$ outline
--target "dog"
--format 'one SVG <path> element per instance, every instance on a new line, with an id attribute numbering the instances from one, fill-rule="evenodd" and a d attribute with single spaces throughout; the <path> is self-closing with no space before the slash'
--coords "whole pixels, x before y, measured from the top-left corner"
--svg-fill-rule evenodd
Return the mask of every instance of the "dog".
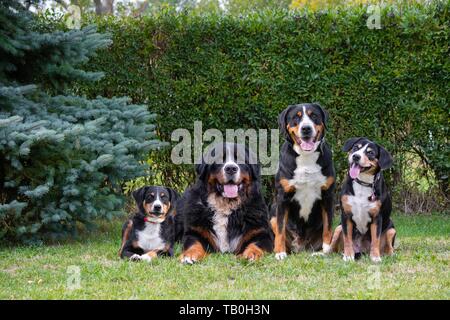
<path id="1" fill-rule="evenodd" d="M 202 156 L 201 163 L 196 165 L 197 181 L 182 196 L 178 209 L 184 218 L 183 252 L 180 259 L 183 264 L 192 264 L 201 260 L 210 252 L 231 253 L 250 261 L 259 260 L 265 253 L 273 251 L 273 236 L 270 230 L 268 210 L 261 192 L 260 166 L 256 161 L 256 156 L 242 145 L 231 143 L 221 143 L 213 146 Z"/>
<path id="2" fill-rule="evenodd" d="M 176 217 L 176 203 L 179 198 L 178 194 L 174 189 L 158 186 L 146 186 L 132 192 L 138 208 L 138 211 L 132 218 L 125 222 L 122 228 L 122 243 L 119 252 L 120 257 L 136 261 L 140 260 L 149 262 L 154 258 L 160 255 L 167 255 L 172 256 L 174 243 L 182 232 L 182 224 L 177 223 L 178 217 Z"/>
<path id="3" fill-rule="evenodd" d="M 382 171 L 391 167 L 393 162 L 391 155 L 380 145 L 364 137 L 359 137 L 346 140 L 343 151 L 348 153 L 349 171 L 340 193 L 341 223 L 335 230 L 332 241 L 332 252 L 344 252 L 343 261 L 352 261 L 364 254 L 370 253 L 370 257 L 373 262 L 381 262 L 381 253 L 389 255 L 394 254 L 394 244 L 396 233 L 394 225 L 390 217 L 392 208 L 391 197 L 383 177 Z"/>
<path id="4" fill-rule="evenodd" d="M 276 200 L 271 209 L 271 226 L 275 236 L 275 243 L 274 250 L 276 259 L 281 260 L 287 258 L 287 252 L 298 252 L 304 250 L 321 251 L 325 254 L 330 252 L 330 245 L 332 238 L 332 222 L 334 205 L 333 194 L 335 183 L 335 172 L 332 159 L 332 153 L 324 138 L 328 119 L 328 112 L 317 103 L 303 103 L 305 104 L 290 105 L 278 116 L 279 128 L 285 139 L 280 154 L 279 167 L 275 178 Z"/>

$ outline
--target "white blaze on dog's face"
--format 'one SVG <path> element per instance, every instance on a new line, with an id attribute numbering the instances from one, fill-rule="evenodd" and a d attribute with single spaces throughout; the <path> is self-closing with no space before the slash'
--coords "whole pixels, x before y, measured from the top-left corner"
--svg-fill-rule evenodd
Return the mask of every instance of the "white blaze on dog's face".
<path id="1" fill-rule="evenodd" d="M 239 187 L 237 183 L 241 180 L 240 173 L 240 168 L 234 157 L 234 151 L 232 146 L 227 145 L 225 148 L 225 162 L 222 168 L 222 173 L 225 178 L 226 183 L 223 186 L 223 191 L 222 195 L 227 198 L 236 198 L 238 195 Z"/>
<path id="2" fill-rule="evenodd" d="M 256 168 L 256 160 L 244 146 L 232 143 L 224 143 L 215 146 L 203 156 L 203 163 L 196 168 L 200 178 L 206 181 L 208 185 L 208 193 L 213 193 L 230 201 L 239 200 L 242 196 L 246 194 L 255 176 Z"/>
<path id="3" fill-rule="evenodd" d="M 326 112 L 319 104 L 305 104 L 301 105 L 296 105 L 290 106 L 280 114 L 279 121 L 280 128 L 286 131 L 287 135 L 294 143 L 294 148 L 297 153 L 304 152 L 308 153 L 315 152 L 320 144 L 320 142 L 324 136 L 326 119 Z"/>
<path id="4" fill-rule="evenodd" d="M 300 122 L 298 135 L 301 139 L 301 143 L 300 145 L 303 151 L 310 151 L 314 149 L 315 149 L 314 141 L 314 137 L 315 139 L 317 133 L 315 129 L 314 123 L 311 119 L 309 114 L 307 113 L 306 108 L 307 107 L 303 106 L 303 115 Z"/>

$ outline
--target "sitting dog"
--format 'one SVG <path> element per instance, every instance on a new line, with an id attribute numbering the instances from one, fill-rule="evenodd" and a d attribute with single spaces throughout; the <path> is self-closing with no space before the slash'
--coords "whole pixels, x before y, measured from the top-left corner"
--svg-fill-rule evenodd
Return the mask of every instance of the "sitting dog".
<path id="1" fill-rule="evenodd" d="M 176 222 L 175 208 L 176 202 L 179 197 L 176 191 L 170 188 L 155 186 L 145 186 L 133 192 L 133 196 L 136 202 L 139 211 L 130 219 L 124 223 L 122 230 L 122 243 L 119 251 L 119 255 L 122 259 L 126 257 L 132 260 L 143 260 L 149 262 L 159 255 L 167 254 L 173 256 L 173 246 L 177 238 L 177 234 L 183 233 L 179 230 L 180 224 Z"/>
<path id="2" fill-rule="evenodd" d="M 323 253 L 329 253 L 332 236 L 333 194 L 335 182 L 335 172 L 333 164 L 331 151 L 324 139 L 328 116 L 326 111 L 317 103 L 308 104 L 289 105 L 279 116 L 279 127 L 286 140 L 281 148 L 279 166 L 275 181 L 275 185 L 277 192 L 276 200 L 271 209 L 272 216 L 271 221 L 272 229 L 275 235 L 275 256 L 278 261 L 286 258 L 288 252 L 297 252 L 307 249 L 315 251 L 322 249 Z"/>
<path id="3" fill-rule="evenodd" d="M 197 180 L 195 184 L 186 191 L 180 201 L 177 209 L 184 218 L 183 252 L 181 256 L 181 263 L 191 264 L 204 258 L 208 252 L 230 252 L 251 261 L 259 259 L 265 252 L 271 252 L 273 248 L 273 236 L 269 227 L 268 210 L 261 193 L 260 172 L 260 166 L 256 162 L 256 157 L 247 149 L 241 145 L 230 143 L 216 144 L 202 158 L 201 164 L 196 165 Z"/>
<path id="4" fill-rule="evenodd" d="M 345 261 L 351 261 L 362 254 L 370 252 L 370 257 L 373 262 L 381 262 L 381 254 L 393 255 L 396 231 L 390 216 L 392 207 L 390 195 L 383 177 L 382 171 L 392 166 L 392 156 L 382 147 L 366 138 L 350 138 L 343 147 L 343 151 L 348 153 L 349 170 L 340 195 L 340 203 L 342 212 L 341 223 L 334 232 L 332 243 L 332 251 L 341 252 L 343 247 Z"/>

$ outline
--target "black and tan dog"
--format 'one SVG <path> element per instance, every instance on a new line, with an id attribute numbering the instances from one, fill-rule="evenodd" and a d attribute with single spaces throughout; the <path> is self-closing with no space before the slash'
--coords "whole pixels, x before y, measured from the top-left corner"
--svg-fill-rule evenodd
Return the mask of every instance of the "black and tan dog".
<path id="1" fill-rule="evenodd" d="M 392 208 L 391 198 L 381 171 L 392 166 L 392 157 L 383 147 L 365 138 L 351 138 L 344 144 L 343 151 L 348 153 L 349 170 L 340 195 L 340 201 L 342 213 L 341 218 L 341 223 L 334 232 L 332 244 L 332 251 L 337 252 L 344 251 L 343 260 L 351 261 L 363 254 L 370 253 L 370 257 L 373 262 L 381 262 L 381 254 L 392 255 L 394 250 L 394 243 L 396 232 L 390 216 Z"/>
<path id="2" fill-rule="evenodd" d="M 279 115 L 279 127 L 286 140 L 283 145 L 280 154 L 279 168 L 276 177 L 275 184 L 277 192 L 276 201 L 271 210 L 272 216 L 271 223 L 275 236 L 275 257 L 279 260 L 286 258 L 288 252 L 296 252 L 307 249 L 317 251 L 321 249 L 325 253 L 329 253 L 332 236 L 333 194 L 335 182 L 335 171 L 333 166 L 331 150 L 324 140 L 328 114 L 319 104 L 313 103 L 306 104 L 290 105 Z"/>
<path id="3" fill-rule="evenodd" d="M 206 256 L 207 252 L 230 252 L 249 260 L 257 260 L 266 252 L 271 252 L 273 248 L 273 236 L 270 230 L 269 223 L 268 209 L 261 194 L 260 165 L 256 163 L 256 157 L 241 145 L 229 143 L 217 144 L 204 154 L 201 164 L 196 165 L 197 180 L 195 184 L 186 191 L 180 201 L 177 209 L 184 218 L 183 252 L 181 256 L 181 263 L 191 264 L 200 260 Z"/>
<path id="4" fill-rule="evenodd" d="M 159 255 L 173 255 L 173 245 L 182 232 L 180 228 L 183 224 L 177 223 L 178 217 L 176 217 L 176 202 L 179 197 L 176 191 L 170 188 L 158 186 L 145 186 L 133 192 L 133 196 L 136 202 L 139 211 L 130 219 L 124 223 L 122 230 L 122 243 L 118 254 L 122 258 L 128 258 L 132 260 L 143 260 L 148 262 Z"/>

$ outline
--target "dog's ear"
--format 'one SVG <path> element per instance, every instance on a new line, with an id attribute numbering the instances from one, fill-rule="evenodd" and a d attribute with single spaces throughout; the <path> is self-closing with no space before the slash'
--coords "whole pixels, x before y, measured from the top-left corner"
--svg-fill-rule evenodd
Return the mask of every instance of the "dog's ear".
<path id="1" fill-rule="evenodd" d="M 253 180 L 257 181 L 258 180 L 260 179 L 261 171 L 260 165 L 258 164 L 249 164 L 249 165 Z"/>
<path id="2" fill-rule="evenodd" d="M 323 122 L 325 129 L 329 129 L 328 128 L 327 124 L 328 126 L 329 116 L 328 111 L 322 107 L 319 103 L 315 102 L 312 104 L 317 107 L 321 113 L 322 115 Z"/>
<path id="3" fill-rule="evenodd" d="M 170 200 L 171 203 L 175 203 L 179 198 L 179 196 L 178 192 L 171 188 L 166 187 L 167 190 L 169 194 Z"/>
<path id="4" fill-rule="evenodd" d="M 195 165 L 195 169 L 198 179 L 203 180 L 205 179 L 208 165 L 205 163 L 203 159 L 201 164 L 197 164 Z"/>
<path id="5" fill-rule="evenodd" d="M 145 198 L 145 195 L 150 187 L 148 186 L 144 186 L 134 191 L 132 194 L 135 200 L 137 206 L 140 212 L 142 213 L 146 210 L 144 210 L 143 202 Z"/>
<path id="6" fill-rule="evenodd" d="M 393 163 L 393 159 L 391 155 L 385 148 L 380 145 L 378 145 L 379 151 L 379 158 L 378 163 L 379 165 L 381 170 L 383 170 L 387 169 L 391 167 Z"/>
<path id="7" fill-rule="evenodd" d="M 287 130 L 287 121 L 286 117 L 288 113 L 291 109 L 295 107 L 295 105 L 290 105 L 280 113 L 278 117 L 278 121 L 279 129 L 286 139 L 289 139 L 289 134 Z"/>
<path id="8" fill-rule="evenodd" d="M 132 194 L 135 200 L 137 205 L 140 205 L 143 201 L 145 197 L 146 192 L 147 192 L 150 187 L 149 186 L 145 186 L 133 191 L 133 193 Z"/>
<path id="9" fill-rule="evenodd" d="M 356 143 L 363 138 L 360 137 L 355 137 L 348 139 L 345 143 L 342 149 L 342 151 L 347 152 L 351 150 L 355 143 Z"/>

